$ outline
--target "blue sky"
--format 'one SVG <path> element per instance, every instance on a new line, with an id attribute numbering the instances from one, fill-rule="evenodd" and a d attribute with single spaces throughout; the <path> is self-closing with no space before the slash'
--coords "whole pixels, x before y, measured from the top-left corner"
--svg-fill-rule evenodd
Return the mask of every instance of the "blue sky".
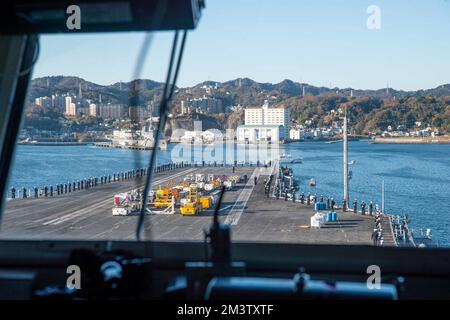
<path id="1" fill-rule="evenodd" d="M 375 89 L 385 87 L 388 81 L 391 88 L 409 90 L 434 87 L 450 82 L 450 0 L 324 0 L 320 1 L 290 0 L 267 1 L 263 0 L 206 0 L 206 7 L 198 28 L 189 34 L 178 85 L 189 86 L 207 80 L 224 81 L 242 77 L 248 77 L 260 82 L 277 82 L 287 79 L 323 86 L 351 87 L 365 89 Z M 140 33 L 117 33 L 113 34 L 68 35 L 49 35 L 41 37 L 41 55 L 34 71 L 34 77 L 50 75 L 74 75 L 99 84 L 108 84 L 131 79 L 135 62 L 144 34 Z M 162 32 L 155 35 L 141 77 L 164 81 L 172 33 Z M 369 30 L 365 24 L 369 16 L 366 11 L 368 5 L 377 5 L 381 10 L 381 30 Z"/>

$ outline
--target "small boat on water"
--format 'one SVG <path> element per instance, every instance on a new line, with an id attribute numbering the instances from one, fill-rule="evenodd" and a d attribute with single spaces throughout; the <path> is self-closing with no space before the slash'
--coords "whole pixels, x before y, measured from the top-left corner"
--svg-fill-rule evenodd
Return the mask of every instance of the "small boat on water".
<path id="1" fill-rule="evenodd" d="M 294 164 L 299 164 L 303 163 L 303 159 L 301 158 L 295 158 L 291 160 L 290 159 L 289 163 Z"/>
<path id="2" fill-rule="evenodd" d="M 286 160 L 291 158 L 291 154 L 286 154 L 284 153 L 280 155 L 279 158 L 281 160 Z"/>
<path id="3" fill-rule="evenodd" d="M 326 141 L 325 144 L 331 144 L 338 143 L 344 141 L 341 139 L 337 140 L 334 140 Z"/>
<path id="4" fill-rule="evenodd" d="M 414 239 L 415 246 L 420 248 L 431 247 L 438 247 L 437 243 L 434 243 L 433 239 L 432 238 L 432 233 L 430 228 L 429 228 L 424 232 L 423 228 L 418 231 L 414 230 L 411 230 L 411 234 L 413 239 Z"/>
<path id="5" fill-rule="evenodd" d="M 283 154 L 279 156 L 279 161 L 283 163 L 295 164 L 296 163 L 302 163 L 303 158 L 292 158 L 291 154 L 287 154 L 283 153 Z"/>
<path id="6" fill-rule="evenodd" d="M 356 160 L 353 160 L 349 161 L 349 164 L 351 165 L 356 164 Z"/>
<path id="7" fill-rule="evenodd" d="M 316 180 L 313 178 L 311 178 L 309 182 L 309 186 L 311 187 L 315 187 L 316 185 Z"/>
<path id="8" fill-rule="evenodd" d="M 301 158 L 291 158 L 290 156 L 285 158 L 280 157 L 280 161 L 281 163 L 294 164 L 299 164 L 303 163 L 303 158 L 299 157 Z"/>

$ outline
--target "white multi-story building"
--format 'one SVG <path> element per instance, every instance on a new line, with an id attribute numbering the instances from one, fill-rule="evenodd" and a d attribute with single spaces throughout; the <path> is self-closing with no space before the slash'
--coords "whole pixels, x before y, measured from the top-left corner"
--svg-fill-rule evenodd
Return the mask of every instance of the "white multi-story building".
<path id="1" fill-rule="evenodd" d="M 264 116 L 263 109 L 261 108 L 246 108 L 245 111 L 245 125 L 263 125 L 264 123 Z"/>
<path id="2" fill-rule="evenodd" d="M 46 96 L 42 97 L 39 97 L 35 99 L 35 104 L 42 107 L 46 108 L 50 108 L 52 106 L 52 102 L 50 98 Z"/>
<path id="3" fill-rule="evenodd" d="M 293 128 L 289 130 L 289 135 L 291 140 L 295 140 L 297 141 L 302 140 L 315 139 L 328 138 L 332 136 L 337 132 L 331 128 L 327 128 L 305 129 Z"/>
<path id="4" fill-rule="evenodd" d="M 261 108 L 245 108 L 245 125 L 268 125 L 283 126 L 284 133 L 284 137 L 288 138 L 289 136 L 290 116 L 288 108 L 274 108 L 270 107 L 267 100 L 266 100 Z"/>
<path id="5" fill-rule="evenodd" d="M 241 142 L 256 143 L 266 142 L 267 143 L 279 143 L 284 141 L 285 139 L 283 126 L 277 125 L 242 125 L 237 127 L 237 141 Z"/>
<path id="6" fill-rule="evenodd" d="M 144 107 L 137 106 L 133 106 L 128 108 L 128 114 L 129 118 L 135 121 L 141 121 L 146 119 L 150 116 L 150 112 Z"/>
<path id="7" fill-rule="evenodd" d="M 97 105 L 93 103 L 92 102 L 89 106 L 89 115 L 95 117 L 97 117 Z"/>
<path id="8" fill-rule="evenodd" d="M 69 116 L 76 116 L 77 114 L 76 105 L 73 101 L 72 103 L 72 97 L 68 96 L 65 99 L 65 114 Z"/>
<path id="9" fill-rule="evenodd" d="M 52 106 L 60 110 L 63 110 L 65 107 L 65 96 L 60 95 L 56 94 L 55 94 L 51 96 L 52 104 Z"/>
<path id="10" fill-rule="evenodd" d="M 97 116 L 102 118 L 105 119 L 119 119 L 123 117 L 126 111 L 125 107 L 123 105 L 119 104 L 113 104 L 107 103 L 109 104 L 99 104 L 97 111 Z"/>
<path id="11" fill-rule="evenodd" d="M 69 109 L 70 107 L 71 102 L 72 104 L 72 97 L 68 96 L 66 96 L 65 101 L 65 109 L 67 114 Z"/>
<path id="12" fill-rule="evenodd" d="M 270 107 L 266 99 L 263 106 L 259 108 L 245 108 L 245 125 L 239 126 L 237 130 L 237 141 L 258 142 L 264 141 L 273 142 L 282 142 L 287 139 L 289 139 L 290 116 L 288 108 L 274 108 Z"/>
<path id="13" fill-rule="evenodd" d="M 211 97 L 204 96 L 200 98 L 189 99 L 185 101 L 181 101 L 181 114 L 188 114 L 194 111 L 198 113 L 220 113 L 224 111 L 223 109 L 222 100 Z"/>
<path id="14" fill-rule="evenodd" d="M 182 115 L 187 114 L 191 113 L 190 112 L 190 108 L 187 102 L 183 100 L 182 102 L 181 100 L 181 113 Z"/>
<path id="15" fill-rule="evenodd" d="M 290 140 L 301 140 L 301 130 L 299 129 L 290 129 L 289 132 L 289 136 Z"/>

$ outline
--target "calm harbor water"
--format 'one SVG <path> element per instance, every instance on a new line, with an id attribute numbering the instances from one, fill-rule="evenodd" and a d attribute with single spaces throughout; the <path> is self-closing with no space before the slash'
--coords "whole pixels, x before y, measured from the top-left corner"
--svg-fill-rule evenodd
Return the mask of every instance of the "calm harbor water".
<path id="1" fill-rule="evenodd" d="M 349 142 L 349 160 L 355 160 L 355 164 L 348 166 L 354 175 L 349 184 L 351 200 L 358 199 L 358 206 L 363 199 L 367 204 L 370 200 L 381 206 L 381 184 L 385 180 L 385 211 L 394 214 L 400 214 L 407 213 L 411 219 L 410 227 L 415 230 L 431 228 L 434 237 L 441 246 L 450 246 L 450 145 L 384 145 L 378 144 L 370 145 L 364 141 Z M 343 183 L 342 144 L 336 144 L 326 145 L 322 143 L 294 143 L 287 147 L 292 155 L 303 157 L 304 163 L 292 166 L 302 186 L 308 192 L 334 196 L 341 203 L 343 196 Z M 317 182 L 316 190 L 308 186 L 308 181 L 311 177 L 315 177 Z"/>
<path id="2" fill-rule="evenodd" d="M 385 206 L 387 212 L 395 214 L 407 213 L 410 217 L 412 229 L 431 228 L 434 236 L 441 246 L 450 246 L 450 145 L 370 145 L 365 141 L 349 142 L 349 159 L 356 162 L 349 167 L 354 176 L 350 182 L 350 198 L 368 203 L 372 201 L 381 205 L 381 183 L 385 180 Z M 109 174 L 137 167 L 144 167 L 150 152 L 99 148 L 91 146 L 18 146 L 13 170 L 10 179 L 10 185 L 17 188 L 50 185 L 89 177 Z M 306 143 L 291 143 L 280 147 L 280 153 L 290 154 L 292 158 L 303 158 L 303 164 L 291 164 L 302 192 L 334 197 L 341 204 L 343 183 L 342 172 L 342 143 L 326 144 L 322 142 L 308 142 Z M 170 145 L 167 151 L 160 151 L 158 158 L 159 163 L 169 163 L 175 154 L 180 155 L 180 151 L 174 152 L 179 146 Z M 251 156 L 254 151 L 250 150 L 244 151 L 245 145 L 236 154 Z M 209 156 L 202 158 L 208 161 L 217 156 L 217 148 L 215 152 L 207 151 Z M 317 185 L 314 189 L 308 186 L 308 180 L 313 177 L 317 180 Z M 204 148 L 198 147 L 189 156 L 199 155 Z"/>

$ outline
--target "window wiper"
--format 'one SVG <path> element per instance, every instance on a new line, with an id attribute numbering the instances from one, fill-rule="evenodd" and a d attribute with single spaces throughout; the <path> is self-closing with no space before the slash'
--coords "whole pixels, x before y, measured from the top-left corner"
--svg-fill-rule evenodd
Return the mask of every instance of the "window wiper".
<path id="1" fill-rule="evenodd" d="M 140 241 L 146 213 L 147 212 L 148 198 L 149 190 L 150 192 L 154 172 L 153 168 L 155 163 L 161 134 L 163 134 L 166 123 L 168 108 L 169 103 L 172 99 L 180 67 L 185 44 L 187 36 L 187 30 L 184 30 L 183 33 L 181 43 L 177 51 L 179 35 L 179 31 L 176 31 L 174 37 L 171 52 L 167 75 L 162 97 L 158 112 L 160 116 L 154 139 L 153 149 L 150 155 L 150 161 L 144 189 L 142 205 L 139 213 L 139 217 L 136 229 L 136 239 Z"/>
<path id="2" fill-rule="evenodd" d="M 218 216 L 226 189 L 223 185 L 219 197 L 213 216 L 213 221 L 211 225 L 209 230 L 205 234 L 205 241 L 209 240 L 212 251 L 211 258 L 211 262 L 222 267 L 230 265 L 231 259 L 231 230 L 230 225 L 220 223 Z"/>

